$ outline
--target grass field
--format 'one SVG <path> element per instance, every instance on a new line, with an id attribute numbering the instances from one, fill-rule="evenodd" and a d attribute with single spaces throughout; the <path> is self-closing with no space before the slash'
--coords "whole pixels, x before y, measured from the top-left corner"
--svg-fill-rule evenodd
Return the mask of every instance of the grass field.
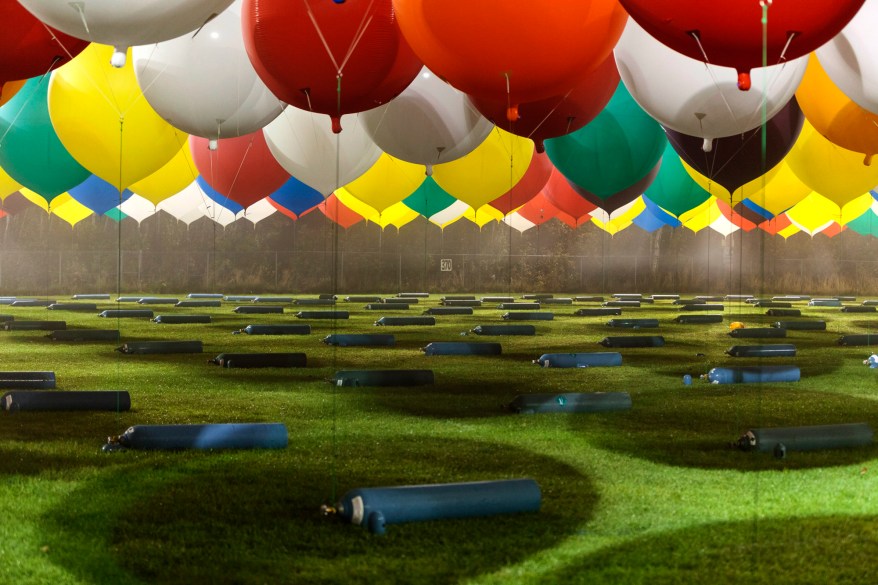
<path id="1" fill-rule="evenodd" d="M 797 345 L 796 358 L 731 358 L 723 354 L 729 346 L 761 343 L 727 336 L 730 321 L 763 327 L 779 319 L 745 303 L 726 303 L 722 324 L 681 326 L 672 320 L 681 310 L 667 301 L 624 310 L 623 317 L 658 317 L 660 328 L 635 331 L 607 327 L 608 317 L 577 317 L 573 311 L 596 304 L 546 307 L 556 318 L 536 323 L 536 337 L 463 337 L 473 326 L 503 322 L 495 306 L 476 309 L 473 316 L 439 316 L 434 327 L 373 327 L 379 316 L 417 314 L 440 301 L 436 294 L 408 310 L 366 311 L 361 303 L 338 303 L 352 314 L 350 320 L 312 321 L 310 336 L 231 335 L 249 323 L 302 322 L 289 305 L 284 315 L 237 315 L 231 302 L 211 309 L 150 306 L 157 314 L 211 314 L 211 325 L 156 324 L 146 319 L 100 319 L 93 313 L 0 306 L 0 313 L 26 319 L 65 319 L 69 327 L 120 328 L 122 340 L 197 339 L 204 342 L 204 354 L 124 355 L 113 350 L 121 344 L 52 342 L 40 331 L 0 331 L 0 371 L 53 370 L 60 390 L 128 390 L 133 410 L 119 413 L 2 413 L 0 423 L 0 582 L 22 584 L 232 583 L 712 583 L 875 583 L 878 570 L 878 447 L 790 453 L 783 459 L 728 448 L 747 428 L 858 422 L 878 425 L 878 372 L 861 364 L 873 348 L 837 346 L 840 334 L 878 331 L 878 316 L 797 304 L 805 317 L 827 320 L 827 331 L 790 331 L 783 342 Z M 319 512 L 352 488 L 513 478 L 535 478 L 543 493 L 540 513 L 391 525 L 382 537 Z M 135 424 L 283 422 L 289 431 L 289 446 L 281 450 L 225 451 L 100 451 L 107 438 Z M 626 390 L 632 395 L 632 410 L 598 414 L 514 415 L 503 407 L 519 394 Z M 607 335 L 664 335 L 664 348 L 624 349 L 621 368 L 544 369 L 530 362 L 546 352 L 609 351 L 596 343 Z M 433 386 L 406 388 L 347 388 L 329 383 L 337 369 L 432 368 L 437 382 Z M 803 377 L 796 383 L 713 385 L 697 378 L 713 366 L 757 364 L 797 364 Z M 307 369 L 225 369 L 206 363 L 217 354 L 232 351 L 307 352 Z M 500 341 L 501 357 L 426 356 L 419 350 L 429 341 Z M 335 348 L 319 341 L 332 332 L 394 333 L 398 342 L 391 348 Z"/>

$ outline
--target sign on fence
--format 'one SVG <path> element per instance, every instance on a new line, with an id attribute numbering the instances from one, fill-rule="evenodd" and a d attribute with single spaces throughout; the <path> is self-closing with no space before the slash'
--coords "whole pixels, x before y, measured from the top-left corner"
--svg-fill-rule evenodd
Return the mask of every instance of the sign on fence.
<path id="1" fill-rule="evenodd" d="M 440 272 L 448 272 L 452 271 L 452 258 L 444 258 L 440 260 Z"/>

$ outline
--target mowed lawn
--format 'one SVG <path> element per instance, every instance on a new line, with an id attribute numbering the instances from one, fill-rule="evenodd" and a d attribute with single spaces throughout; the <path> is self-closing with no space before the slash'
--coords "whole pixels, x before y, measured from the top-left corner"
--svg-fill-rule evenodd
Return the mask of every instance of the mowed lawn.
<path id="1" fill-rule="evenodd" d="M 476 325 L 505 323 L 493 302 L 466 316 L 436 316 L 436 326 L 375 327 L 380 316 L 416 315 L 439 304 L 439 293 L 406 309 L 366 310 L 363 303 L 337 302 L 351 319 L 298 319 L 295 312 L 329 308 L 286 304 L 283 315 L 238 315 L 231 310 L 246 302 L 224 302 L 220 308 L 184 308 L 99 301 L 99 309 L 150 308 L 157 314 L 210 314 L 211 324 L 158 324 L 146 319 L 103 319 L 90 312 L 0 306 L 0 313 L 22 320 L 66 320 L 68 328 L 120 329 L 123 340 L 201 340 L 203 354 L 123 355 L 115 342 L 54 342 L 42 331 L 0 331 L 0 371 L 55 371 L 59 390 L 127 390 L 133 405 L 129 412 L 0 412 L 0 582 L 21 584 L 230 583 L 767 583 L 874 583 L 878 578 L 878 451 L 877 447 L 788 453 L 785 459 L 730 448 L 730 444 L 750 428 L 864 422 L 878 428 L 878 371 L 862 364 L 874 348 L 838 346 L 839 335 L 878 331 L 878 315 L 796 303 L 804 318 L 826 320 L 826 331 L 789 331 L 785 340 L 734 339 L 728 335 L 730 322 L 763 328 L 781 319 L 743 302 L 725 303 L 722 324 L 680 325 L 673 318 L 685 312 L 667 300 L 623 310 L 623 317 L 658 318 L 659 328 L 634 330 L 606 326 L 609 317 L 574 317 L 574 311 L 599 304 L 544 305 L 555 319 L 535 322 L 536 336 L 487 337 L 469 333 Z M 534 478 L 543 492 L 540 513 L 390 525 L 383 537 L 320 512 L 353 488 L 519 478 Z M 282 422 L 288 428 L 289 444 L 284 450 L 101 452 L 106 440 L 136 424 Z M 631 410 L 596 414 L 514 414 L 505 406 L 520 394 L 621 391 L 631 394 Z M 712 385 L 698 377 L 717 365 L 796 364 L 803 375 L 798 383 Z M 339 387 L 330 382 L 339 369 L 433 369 L 435 385 L 418 387 Z M 225 369 L 207 362 L 221 352 L 305 352 L 306 368 Z M 560 369 L 532 364 L 542 353 L 620 351 L 621 367 Z M 492 341 L 502 343 L 501 356 L 425 356 L 421 349 L 430 341 Z M 320 340 L 333 332 L 393 333 L 394 348 L 329 347 Z M 731 345 L 792 342 L 798 350 L 794 358 L 732 358 L 724 354 Z M 310 323 L 310 335 L 260 336 L 231 333 L 251 323 Z M 665 347 L 610 350 L 598 344 L 605 336 L 662 335 Z"/>

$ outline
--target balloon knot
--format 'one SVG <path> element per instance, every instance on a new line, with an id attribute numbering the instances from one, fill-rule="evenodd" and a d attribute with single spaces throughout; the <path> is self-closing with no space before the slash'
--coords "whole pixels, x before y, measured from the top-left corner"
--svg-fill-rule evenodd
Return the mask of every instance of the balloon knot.
<path id="1" fill-rule="evenodd" d="M 740 91 L 748 91 L 751 87 L 751 77 L 749 71 L 738 71 L 738 80 L 737 84 Z"/>
<path id="2" fill-rule="evenodd" d="M 518 108 L 518 104 L 507 107 L 506 117 L 509 122 L 514 122 L 518 120 L 520 116 Z"/>
<path id="3" fill-rule="evenodd" d="M 340 117 L 336 116 L 331 116 L 332 126 L 332 132 L 335 134 L 339 134 L 342 130 L 341 122 L 340 121 Z"/>

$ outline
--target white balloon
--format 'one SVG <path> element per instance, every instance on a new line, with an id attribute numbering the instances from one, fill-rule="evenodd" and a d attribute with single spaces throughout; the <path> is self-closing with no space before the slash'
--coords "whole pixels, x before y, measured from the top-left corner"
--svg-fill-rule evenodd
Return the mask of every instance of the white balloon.
<path id="1" fill-rule="evenodd" d="M 190 134 L 211 139 L 235 137 L 251 133 L 262 128 L 279 115 L 285 105 L 276 98 L 259 78 L 246 53 L 241 26 L 241 0 L 236 0 L 229 8 L 208 23 L 195 35 L 184 35 L 174 39 L 155 44 L 134 47 L 132 51 L 133 64 L 138 83 L 145 97 L 156 112 L 172 125 Z"/>
<path id="2" fill-rule="evenodd" d="M 295 178 L 326 196 L 336 189 L 349 183 L 363 174 L 376 162 L 382 151 L 367 134 L 361 122 L 360 114 L 350 114 L 342 117 L 343 132 L 334 134 L 325 114 L 312 113 L 289 105 L 274 121 L 262 129 L 270 151 L 283 168 Z"/>
<path id="3" fill-rule="evenodd" d="M 188 225 L 194 221 L 204 216 L 205 211 L 202 207 L 210 198 L 205 195 L 194 179 L 189 185 L 176 194 L 168 198 L 163 200 L 156 205 L 156 210 L 168 213 L 177 219 L 184 222 Z"/>
<path id="4" fill-rule="evenodd" d="M 113 58 L 113 66 L 120 67 L 124 65 L 126 49 L 131 46 L 155 43 L 171 39 L 196 30 L 228 7 L 234 0 L 80 0 L 75 2 L 67 0 L 19 0 L 21 5 L 43 22 L 74 37 L 116 47 L 116 53 Z"/>
<path id="5" fill-rule="evenodd" d="M 835 85 L 849 98 L 861 107 L 878 115 L 878 72 L 875 67 L 878 60 L 878 37 L 875 30 L 878 19 L 878 3 L 868 0 L 839 34 L 815 51 L 818 60 Z"/>
<path id="6" fill-rule="evenodd" d="M 128 217 L 135 219 L 139 225 L 145 219 L 152 216 L 158 211 L 155 204 L 147 199 L 135 194 L 120 204 L 117 208 Z"/>
<path id="7" fill-rule="evenodd" d="M 370 136 L 383 151 L 396 158 L 412 163 L 427 165 L 429 174 L 431 165 L 449 162 L 466 155 L 483 142 L 494 126 L 471 105 L 465 94 L 435 76 L 427 68 L 423 69 L 413 82 L 398 96 L 386 104 L 362 113 L 363 123 Z"/>
<path id="8" fill-rule="evenodd" d="M 736 69 L 705 64 L 674 51 L 650 35 L 633 20 L 629 19 L 624 31 L 613 52 L 622 81 L 636 102 L 663 126 L 688 135 L 705 138 L 705 150 L 710 150 L 712 139 L 740 134 L 760 126 L 764 120 L 772 117 L 792 98 L 804 74 L 808 58 L 801 58 L 782 64 L 752 70 L 752 89 L 745 91 L 738 90 Z"/>

